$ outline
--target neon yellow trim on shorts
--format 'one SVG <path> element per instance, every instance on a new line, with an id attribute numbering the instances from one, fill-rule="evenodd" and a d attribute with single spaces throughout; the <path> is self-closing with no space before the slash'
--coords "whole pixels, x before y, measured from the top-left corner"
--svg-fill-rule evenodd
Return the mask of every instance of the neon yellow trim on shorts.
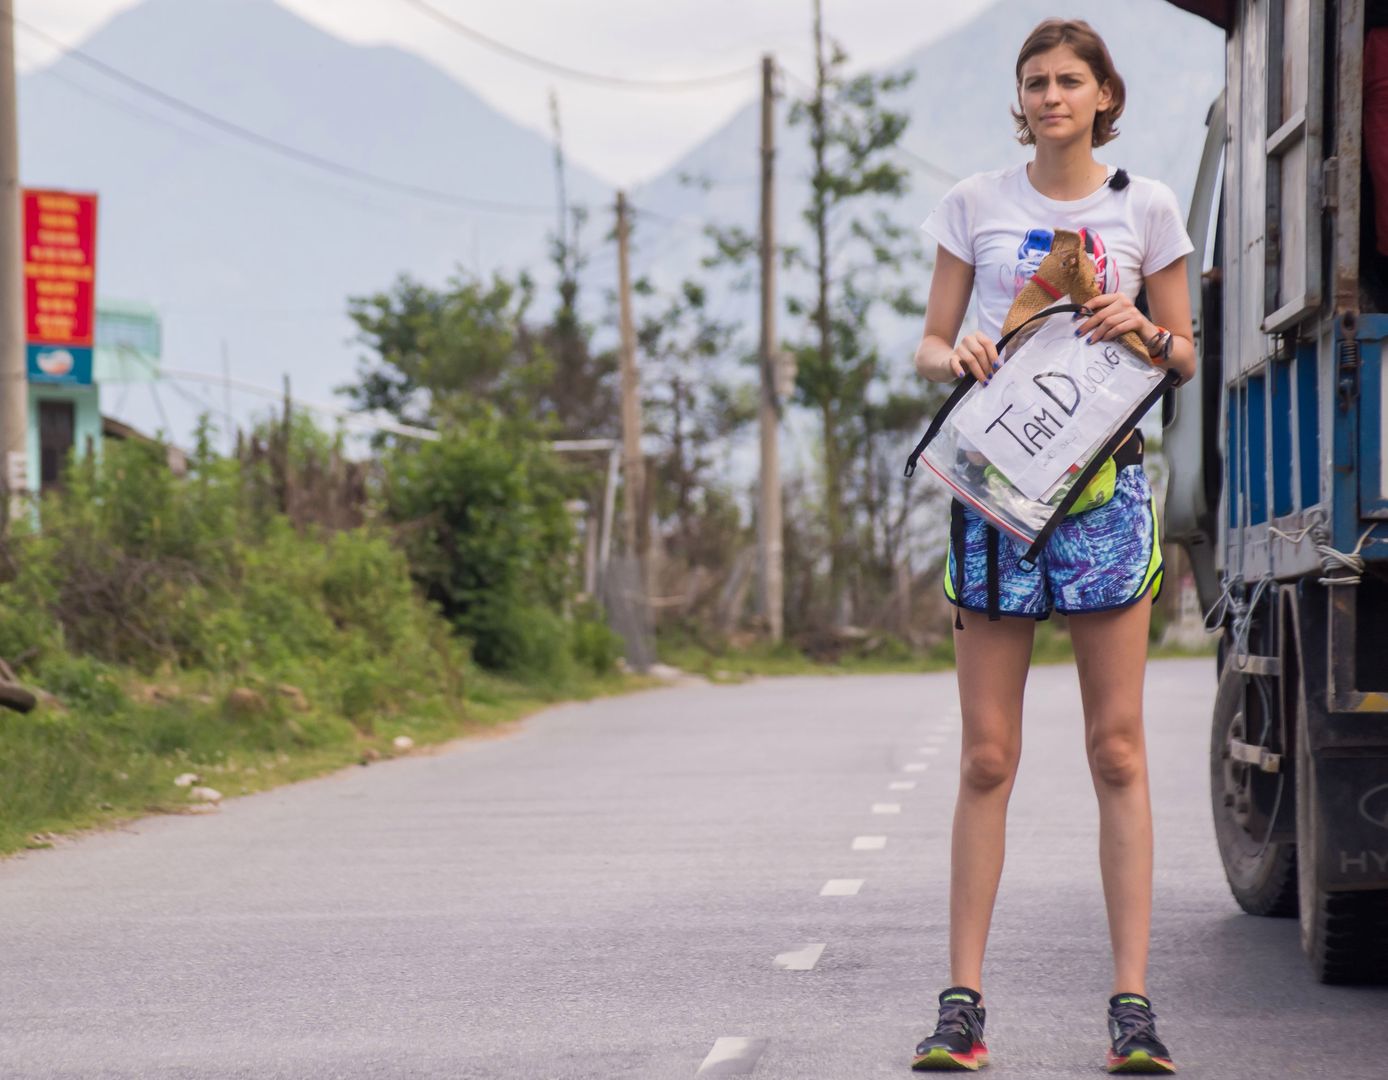
<path id="1" fill-rule="evenodd" d="M 1134 599 L 1139 598 L 1156 582 L 1155 594 L 1160 592 L 1163 569 L 1157 510 L 1155 504 L 1155 496 L 1150 496 L 1149 502 L 1152 524 L 1152 545 L 1147 568 L 1140 587 L 1134 595 Z"/>
<path id="2" fill-rule="evenodd" d="M 947 599 L 952 602 L 957 602 L 953 582 L 952 562 L 954 557 L 953 547 L 951 542 L 947 551 L 944 586 Z"/>

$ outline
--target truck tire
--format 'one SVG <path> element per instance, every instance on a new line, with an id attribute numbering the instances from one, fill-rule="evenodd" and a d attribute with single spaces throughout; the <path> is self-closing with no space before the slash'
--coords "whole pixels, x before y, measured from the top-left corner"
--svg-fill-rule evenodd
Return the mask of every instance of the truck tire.
<path id="1" fill-rule="evenodd" d="M 1321 803 L 1311 759 L 1307 719 L 1307 704 L 1303 693 L 1299 703 L 1296 742 L 1296 813 L 1299 856 L 1297 874 L 1301 945 L 1316 978 L 1323 983 L 1388 983 L 1388 890 L 1366 890 L 1347 892 L 1329 892 L 1319 887 L 1319 849 L 1314 839 L 1320 834 Z"/>
<path id="2" fill-rule="evenodd" d="M 1245 742 L 1255 742 L 1262 731 L 1261 714 L 1253 714 L 1257 722 L 1253 732 L 1248 732 L 1251 701 L 1261 710 L 1260 690 L 1252 683 L 1260 677 L 1245 675 L 1226 663 L 1221 673 L 1214 705 L 1210 754 L 1212 811 L 1217 843 L 1231 892 L 1242 909 L 1250 914 L 1274 917 L 1296 916 L 1298 901 L 1297 849 L 1294 842 L 1267 839 L 1280 806 L 1279 800 L 1292 798 L 1292 783 L 1285 770 L 1290 763 L 1283 754 L 1283 771 L 1276 774 L 1265 773 L 1251 765 L 1230 760 L 1227 745 L 1233 735 Z M 1283 728 L 1274 717 L 1269 729 L 1270 750 L 1280 752 L 1278 732 Z M 1276 708 L 1277 693 L 1266 695 Z"/>

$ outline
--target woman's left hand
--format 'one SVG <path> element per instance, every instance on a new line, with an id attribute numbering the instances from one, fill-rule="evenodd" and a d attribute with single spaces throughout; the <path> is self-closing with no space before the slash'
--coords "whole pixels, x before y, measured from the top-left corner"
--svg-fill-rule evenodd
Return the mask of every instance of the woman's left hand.
<path id="1" fill-rule="evenodd" d="M 1090 342 L 1115 339 L 1130 330 L 1134 331 L 1145 341 L 1156 331 L 1136 307 L 1132 299 L 1122 293 L 1111 293 L 1096 296 L 1085 302 L 1084 306 L 1094 313 L 1076 324 L 1076 336 L 1087 335 Z"/>

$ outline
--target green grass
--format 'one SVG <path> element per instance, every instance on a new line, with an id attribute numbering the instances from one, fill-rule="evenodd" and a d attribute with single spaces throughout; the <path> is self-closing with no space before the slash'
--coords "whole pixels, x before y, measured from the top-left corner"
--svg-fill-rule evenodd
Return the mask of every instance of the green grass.
<path id="1" fill-rule="evenodd" d="M 153 681 L 116 667 L 78 661 L 64 691 L 27 715 L 0 709 L 0 857 L 25 849 L 51 847 L 58 836 L 114 825 L 150 813 L 190 813 L 197 802 L 173 780 L 182 773 L 199 774 L 199 783 L 232 798 L 365 763 L 422 751 L 454 739 L 497 733 L 516 720 L 556 702 L 627 692 L 657 685 L 655 680 L 619 675 L 577 675 L 549 689 L 471 669 L 464 671 L 462 705 L 449 686 L 425 687 L 391 703 L 366 727 L 287 684 L 243 682 L 233 685 L 204 673 L 167 674 Z M 413 751 L 395 751 L 392 741 L 401 734 L 415 740 Z M 232 689 L 253 691 L 259 702 L 239 693 L 232 702 Z"/>
<path id="2" fill-rule="evenodd" d="M 951 670 L 955 662 L 952 636 L 943 638 L 925 650 L 917 650 L 892 635 L 872 635 L 834 660 L 817 660 L 787 641 L 775 646 L 764 641 L 740 645 L 714 639 L 696 640 L 685 634 L 670 634 L 660 640 L 659 649 L 661 661 L 720 683 L 737 682 L 758 676 L 909 673 Z M 1033 664 L 1072 663 L 1074 656 L 1069 634 L 1053 621 L 1041 621 L 1036 628 L 1032 657 Z M 1149 659 L 1214 655 L 1213 637 L 1208 648 L 1186 649 L 1170 646 L 1149 648 Z"/>
<path id="3" fill-rule="evenodd" d="M 754 676 L 849 674 L 877 674 L 949 670 L 954 663 L 952 642 L 947 640 L 926 653 L 914 654 L 895 645 L 879 652 L 844 655 L 833 661 L 816 660 L 790 643 L 772 644 L 760 641 L 740 648 L 725 644 L 708 645 L 687 641 L 661 644 L 659 650 L 661 661 L 718 683 L 739 682 Z"/>

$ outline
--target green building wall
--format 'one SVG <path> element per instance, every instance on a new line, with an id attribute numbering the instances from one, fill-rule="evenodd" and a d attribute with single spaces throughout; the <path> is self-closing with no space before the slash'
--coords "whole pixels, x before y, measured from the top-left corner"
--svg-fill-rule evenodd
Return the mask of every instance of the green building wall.
<path id="1" fill-rule="evenodd" d="M 30 383 L 28 389 L 28 458 L 30 488 L 36 492 L 41 489 L 41 469 L 39 427 L 39 401 L 71 401 L 74 405 L 74 450 L 77 456 L 85 456 L 90 445 L 99 456 L 102 442 L 102 427 L 98 386 L 67 386 L 52 384 Z"/>

